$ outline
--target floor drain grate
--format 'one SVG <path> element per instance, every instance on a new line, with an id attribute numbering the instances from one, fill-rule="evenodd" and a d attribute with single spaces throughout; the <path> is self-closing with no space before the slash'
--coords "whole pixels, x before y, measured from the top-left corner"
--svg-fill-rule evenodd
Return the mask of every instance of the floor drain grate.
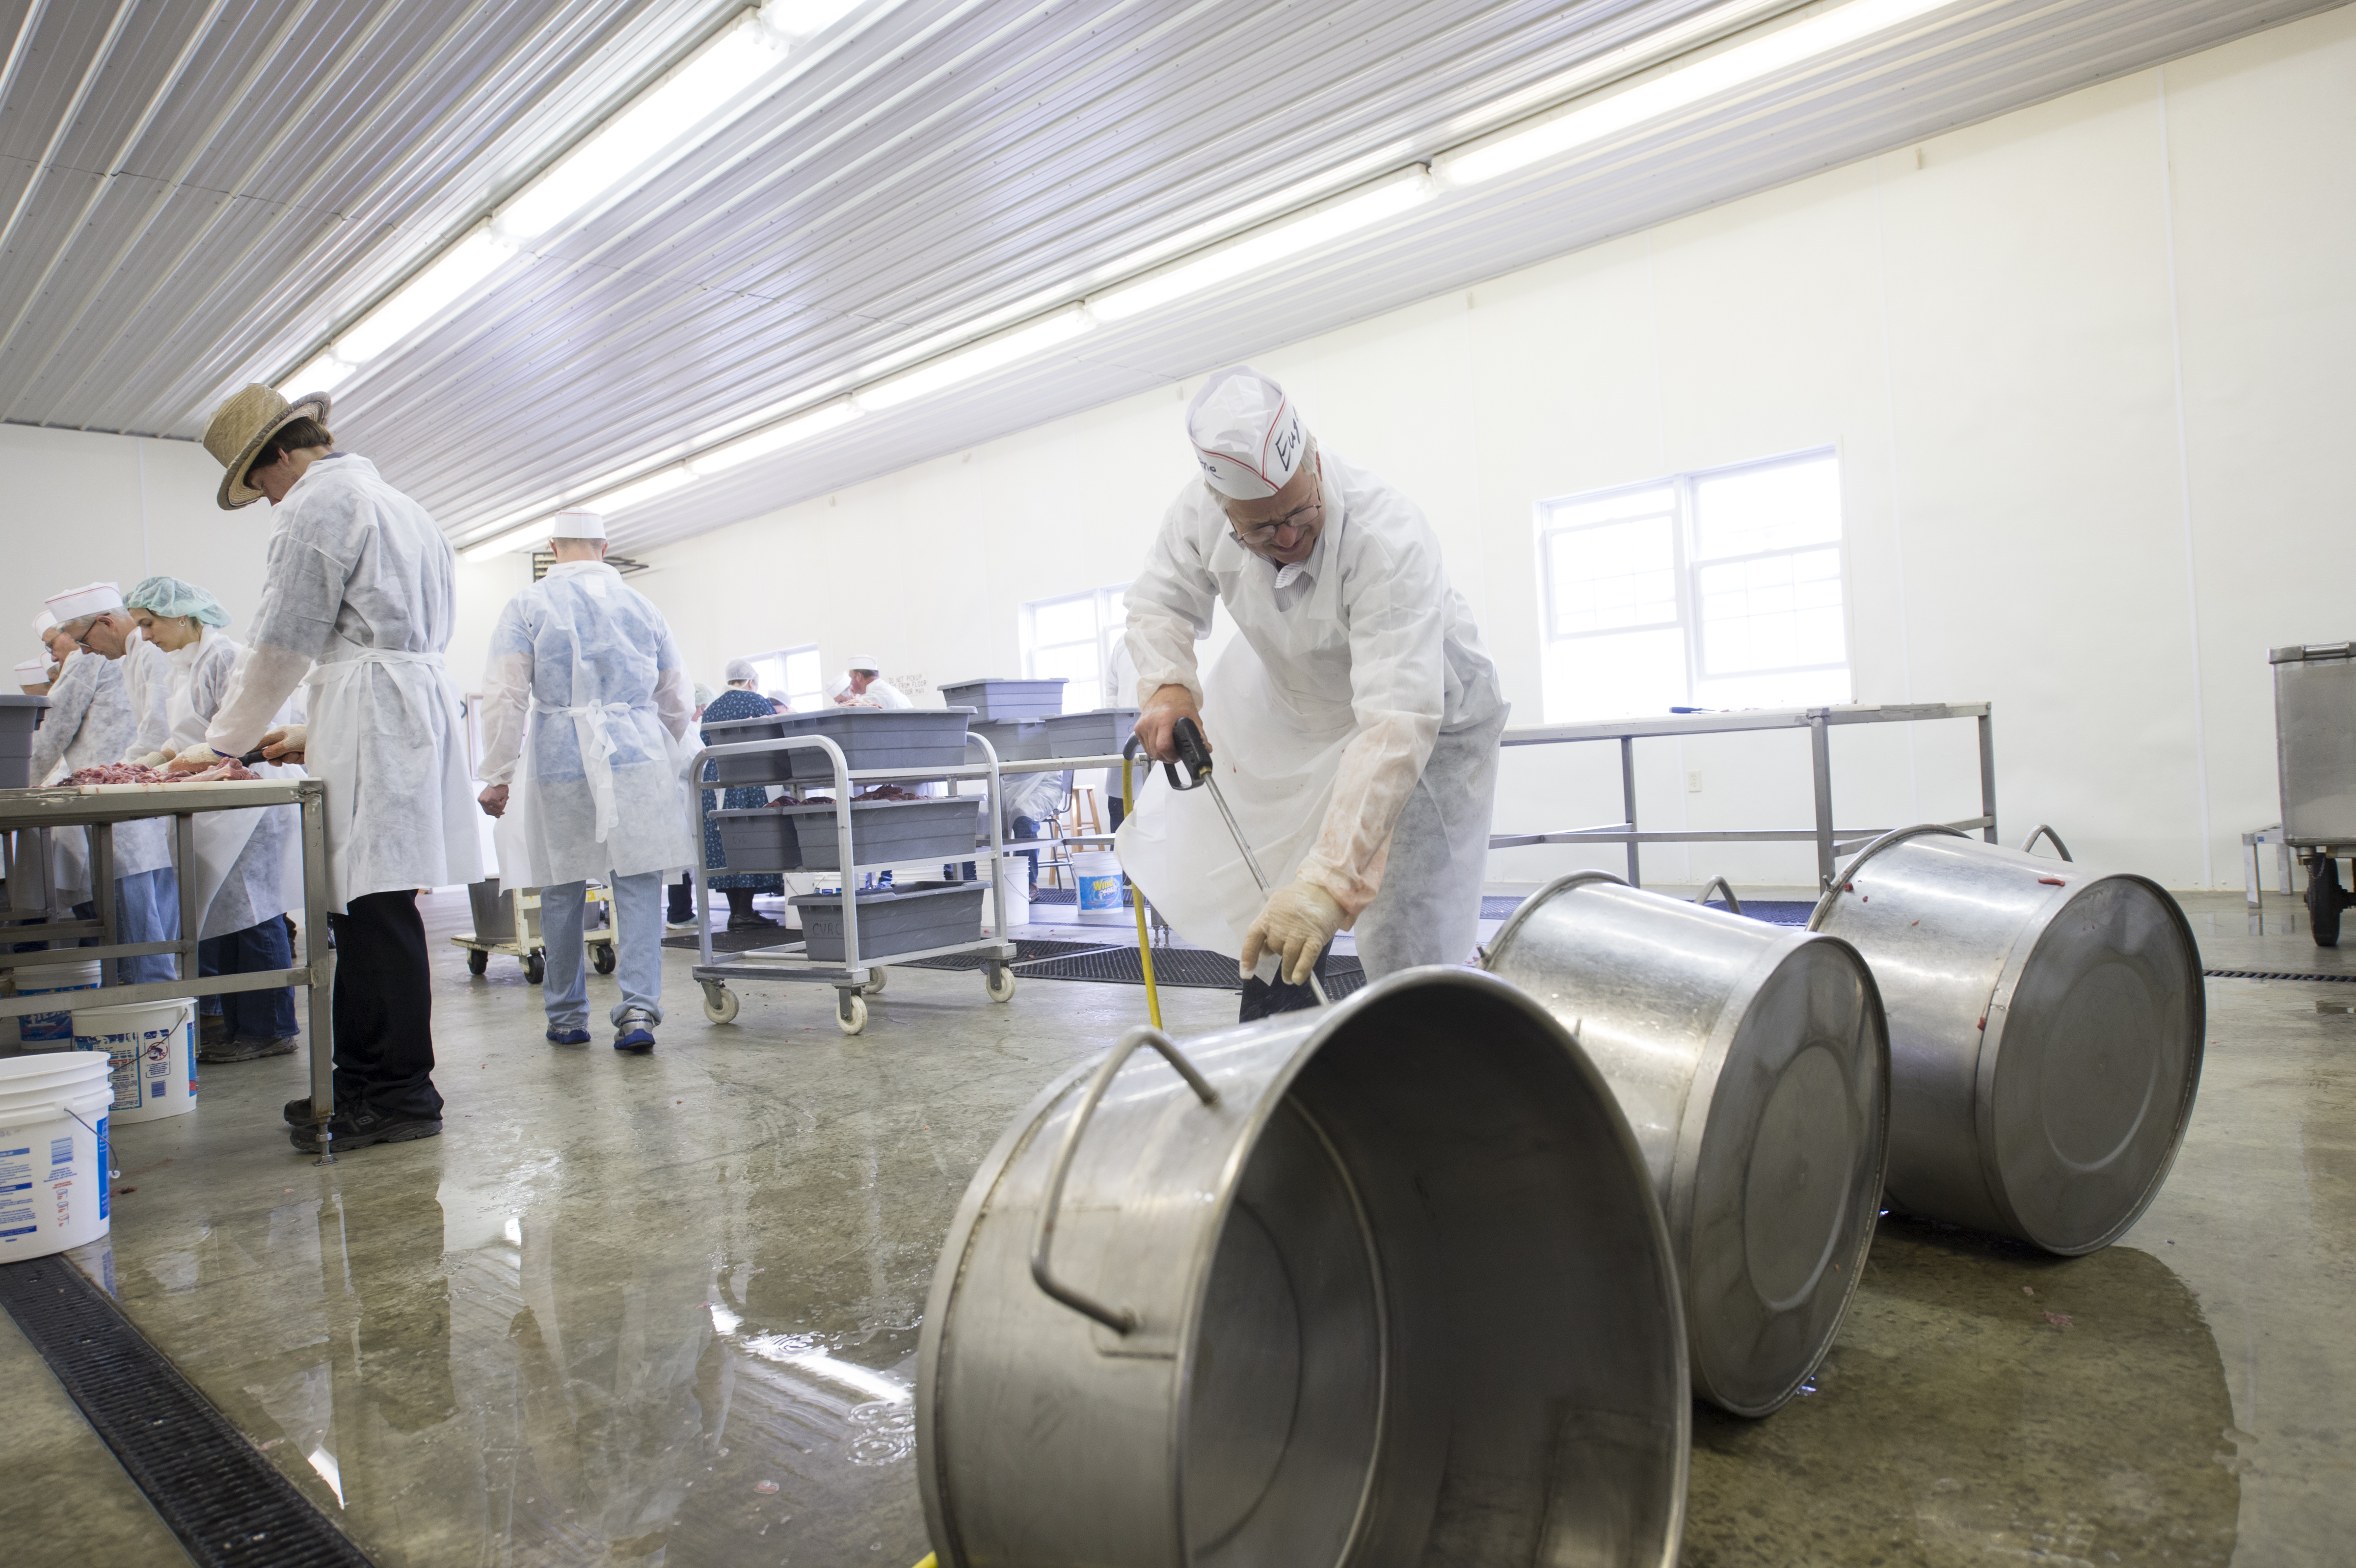
<path id="1" fill-rule="evenodd" d="M 125 1319 L 111 1298 L 62 1255 L 0 1264 L 0 1302 L 197 1563 L 208 1565 L 369 1568 L 369 1561 Z"/>
<path id="2" fill-rule="evenodd" d="M 2356 982 L 2356 973 L 2296 972 L 2280 972 L 2235 969 L 2204 969 L 2205 977 L 2285 981 Z"/>
<path id="3" fill-rule="evenodd" d="M 1144 983 L 1136 947 L 1018 939 L 1014 971 L 1021 977 L 1136 985 Z M 1153 951 L 1156 984 L 1175 988 L 1208 988 L 1241 991 L 1234 960 L 1203 949 L 1157 947 Z M 1327 959 L 1323 980 L 1329 996 L 1338 998 L 1363 987 L 1366 980 L 1361 963 L 1355 957 L 1336 956 Z M 958 970 L 979 968 L 987 961 L 978 955 L 958 955 L 911 962 L 907 966 Z"/>

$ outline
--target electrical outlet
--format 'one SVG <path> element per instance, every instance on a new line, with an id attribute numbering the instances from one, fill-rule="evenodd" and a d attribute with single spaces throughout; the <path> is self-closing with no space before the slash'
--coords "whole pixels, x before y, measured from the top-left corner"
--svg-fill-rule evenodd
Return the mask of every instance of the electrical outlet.
<path id="1" fill-rule="evenodd" d="M 1703 789 L 1703 775 L 1701 770 L 1688 770 L 1687 776 L 1687 786 L 1689 793 L 1701 793 Z"/>

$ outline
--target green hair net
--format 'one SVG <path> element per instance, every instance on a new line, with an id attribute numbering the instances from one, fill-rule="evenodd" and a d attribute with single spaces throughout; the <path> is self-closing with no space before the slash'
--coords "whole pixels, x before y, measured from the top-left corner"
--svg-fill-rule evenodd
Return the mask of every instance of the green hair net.
<path id="1" fill-rule="evenodd" d="M 231 617 L 209 591 L 171 576 L 149 576 L 136 584 L 123 598 L 127 607 L 146 609 L 156 614 L 191 618 L 207 626 L 226 626 Z"/>

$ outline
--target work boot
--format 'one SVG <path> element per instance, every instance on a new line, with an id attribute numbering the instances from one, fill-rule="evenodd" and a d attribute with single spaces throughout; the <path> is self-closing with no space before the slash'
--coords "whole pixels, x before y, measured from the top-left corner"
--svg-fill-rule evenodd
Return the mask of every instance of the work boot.
<path id="1" fill-rule="evenodd" d="M 381 1113 L 364 1105 L 354 1111 L 337 1111 L 329 1121 L 333 1147 L 338 1151 L 364 1147 L 373 1144 L 410 1141 L 439 1136 L 443 1129 L 440 1118 Z M 315 1124 L 289 1127 L 290 1142 L 297 1151 L 316 1153 L 321 1147 Z"/>
<path id="2" fill-rule="evenodd" d="M 214 1060 L 205 1052 L 228 1046 L 232 1038 L 232 1033 L 225 1014 L 220 1013 L 200 1013 L 199 1061 Z"/>
<path id="3" fill-rule="evenodd" d="M 199 1047 L 197 1059 L 199 1063 L 209 1064 L 228 1063 L 292 1054 L 296 1049 L 296 1037 L 291 1035 L 273 1040 L 233 1039 L 216 1044 L 208 1043 Z"/>

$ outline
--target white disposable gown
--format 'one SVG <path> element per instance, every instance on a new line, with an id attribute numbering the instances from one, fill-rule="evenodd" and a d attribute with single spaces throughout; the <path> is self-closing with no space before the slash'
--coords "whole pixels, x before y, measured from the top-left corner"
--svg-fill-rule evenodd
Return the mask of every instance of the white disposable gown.
<path id="1" fill-rule="evenodd" d="M 660 611 L 601 561 L 562 562 L 509 603 L 494 628 L 484 690 L 482 780 L 490 785 L 512 782 L 522 760 L 523 832 L 533 886 L 674 870 L 696 860 L 697 844 L 684 777 L 689 753 L 682 742 L 693 721 L 692 682 Z"/>
<path id="2" fill-rule="evenodd" d="M 1281 570 L 1237 543 L 1215 493 L 1193 481 L 1167 512 L 1144 569 L 1127 590 L 1127 643 L 1141 703 L 1162 685 L 1182 685 L 1197 694 L 1222 789 L 1273 889 L 1299 877 L 1333 896 L 1370 976 L 1422 963 L 1461 963 L 1475 939 L 1495 782 L 1497 739 L 1509 711 L 1469 610 L 1444 573 L 1438 539 L 1415 504 L 1374 475 L 1329 452 L 1320 453 L 1326 520 L 1308 560 Z M 1173 792 L 1157 767 L 1116 837 L 1123 865 L 1179 933 L 1205 947 L 1237 955 L 1263 900 L 1206 791 Z M 1209 633 L 1215 603 L 1225 603 L 1240 634 L 1204 681 L 1195 671 L 1194 645 Z"/>
<path id="3" fill-rule="evenodd" d="M 120 662 L 124 676 L 126 695 L 134 717 L 135 730 L 123 757 L 112 760 L 134 761 L 170 747 L 169 697 L 176 675 L 170 656 L 140 633 L 133 633 Z"/>
<path id="4" fill-rule="evenodd" d="M 386 483 L 367 458 L 339 452 L 316 460 L 279 505 L 251 642 L 204 739 L 212 750 L 233 757 L 254 748 L 298 683 L 307 686 L 306 771 L 326 784 L 324 810 L 332 910 L 369 894 L 474 882 L 481 878 L 480 846 L 457 693 L 443 665 L 455 621 L 455 556 L 447 539 L 424 508 Z"/>
<path id="5" fill-rule="evenodd" d="M 51 703 L 35 734 L 29 773 L 44 783 L 59 783 L 79 770 L 121 762 L 139 731 L 121 663 L 85 650 L 69 655 L 48 695 Z M 114 875 L 118 878 L 165 869 L 172 864 L 167 818 L 152 818 L 119 823 L 113 829 Z M 59 829 L 52 834 L 57 863 L 54 873 L 59 891 L 69 903 L 88 900 L 92 889 L 85 829 Z"/>
<path id="6" fill-rule="evenodd" d="M 193 818 L 200 938 L 214 938 L 257 925 L 300 906 L 299 856 L 294 852 L 299 829 L 299 807 L 284 805 L 198 814 Z M 216 628 L 205 628 L 200 638 L 168 655 L 173 678 L 167 707 L 170 748 L 177 751 L 201 743 L 229 687 L 242 645 Z M 254 765 L 265 776 L 302 776 L 301 770 L 263 763 Z"/>

